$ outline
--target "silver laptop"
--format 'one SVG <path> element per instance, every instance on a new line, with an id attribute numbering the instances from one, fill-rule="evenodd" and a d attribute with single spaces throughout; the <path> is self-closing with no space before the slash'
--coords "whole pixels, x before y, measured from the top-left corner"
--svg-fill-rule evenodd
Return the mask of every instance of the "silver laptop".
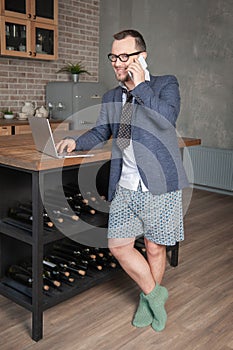
<path id="1" fill-rule="evenodd" d="M 28 118 L 32 133 L 33 139 L 37 150 L 41 152 L 49 155 L 56 158 L 62 158 L 85 157 L 91 157 L 95 155 L 93 154 L 74 151 L 70 153 L 64 152 L 60 154 L 61 153 L 58 153 L 56 148 L 53 135 L 49 121 L 47 118 L 39 117 L 30 117 Z"/>

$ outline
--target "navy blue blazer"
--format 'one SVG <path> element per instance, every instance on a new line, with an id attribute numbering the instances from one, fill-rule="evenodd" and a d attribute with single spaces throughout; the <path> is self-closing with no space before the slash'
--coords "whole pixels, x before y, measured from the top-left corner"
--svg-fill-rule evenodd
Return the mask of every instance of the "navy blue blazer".
<path id="1" fill-rule="evenodd" d="M 169 75 L 164 76 L 150 76 L 150 81 L 143 82 L 134 88 L 131 92 L 135 98 L 135 102 L 133 106 L 132 127 L 132 140 L 136 163 L 141 177 L 144 183 L 152 194 L 160 194 L 178 190 L 188 186 L 189 184 L 184 170 L 178 145 L 176 130 L 176 122 L 180 108 L 180 101 L 179 86 L 176 77 Z M 89 150 L 96 147 L 102 147 L 105 142 L 112 136 L 112 151 L 109 184 L 108 199 L 111 201 L 114 196 L 115 191 L 121 175 L 122 165 L 122 153 L 116 143 L 117 134 L 119 129 L 122 106 L 122 88 L 119 86 L 104 94 L 101 107 L 100 114 L 95 127 L 79 137 L 75 139 L 76 143 L 76 150 Z"/>

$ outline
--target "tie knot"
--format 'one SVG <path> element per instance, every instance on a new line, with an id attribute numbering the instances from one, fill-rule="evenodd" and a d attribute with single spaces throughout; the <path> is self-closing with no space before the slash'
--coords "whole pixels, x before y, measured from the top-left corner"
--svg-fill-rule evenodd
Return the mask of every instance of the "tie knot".
<path id="1" fill-rule="evenodd" d="M 126 93 L 126 102 L 132 102 L 132 100 L 133 96 L 132 96 L 131 92 L 124 88 L 122 88 L 122 91 L 125 95 Z"/>

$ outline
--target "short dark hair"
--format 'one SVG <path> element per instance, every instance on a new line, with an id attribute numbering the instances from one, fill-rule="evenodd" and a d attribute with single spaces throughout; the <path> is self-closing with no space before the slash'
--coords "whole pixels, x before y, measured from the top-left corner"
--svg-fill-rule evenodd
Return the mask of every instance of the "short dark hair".
<path id="1" fill-rule="evenodd" d="M 131 37 L 135 38 L 136 48 L 141 51 L 146 51 L 146 44 L 143 37 L 138 31 L 132 29 L 128 29 L 119 32 L 113 35 L 114 39 L 117 40 L 121 40 L 127 37 L 127 36 L 131 36 Z"/>

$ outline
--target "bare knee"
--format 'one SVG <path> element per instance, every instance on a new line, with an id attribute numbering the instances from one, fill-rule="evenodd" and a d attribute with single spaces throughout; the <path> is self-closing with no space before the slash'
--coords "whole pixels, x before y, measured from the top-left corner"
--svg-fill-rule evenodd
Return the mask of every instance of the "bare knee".
<path id="1" fill-rule="evenodd" d="M 166 246 L 157 244 L 153 242 L 148 240 L 145 237 L 145 244 L 147 252 L 147 255 L 150 255 L 150 257 L 155 258 L 155 259 L 166 254 Z"/>
<path id="2" fill-rule="evenodd" d="M 127 257 L 132 249 L 133 249 L 133 244 L 131 241 L 130 243 L 118 245 L 109 245 L 109 249 L 110 251 L 117 260 L 121 260 Z"/>
<path id="3" fill-rule="evenodd" d="M 109 247 L 109 249 L 110 251 L 117 260 L 121 260 L 127 253 L 128 247 L 124 246 L 116 246 L 114 247 Z"/>

